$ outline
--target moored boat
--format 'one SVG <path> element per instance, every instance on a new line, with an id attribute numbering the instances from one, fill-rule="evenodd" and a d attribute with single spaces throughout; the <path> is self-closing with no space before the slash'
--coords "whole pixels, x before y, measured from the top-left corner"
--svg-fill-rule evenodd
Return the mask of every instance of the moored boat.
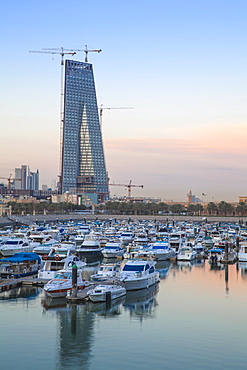
<path id="1" fill-rule="evenodd" d="M 93 289 L 88 291 L 88 295 L 89 299 L 93 302 L 99 302 L 110 301 L 126 295 L 126 290 L 123 286 L 112 284 L 114 285 L 109 285 L 105 284 L 107 285 L 99 285 Z"/>
<path id="2" fill-rule="evenodd" d="M 130 260 L 126 262 L 122 269 L 120 273 L 120 280 L 124 285 L 127 290 L 136 290 L 146 288 L 159 282 L 159 274 L 155 268 L 155 262 L 152 260 L 143 260 L 133 259 L 135 260 Z"/>
<path id="3" fill-rule="evenodd" d="M 32 275 L 37 274 L 39 269 L 41 268 L 42 262 L 40 256 L 35 253 L 30 252 L 30 253 L 23 252 L 19 252 L 10 257 L 6 258 L 0 260 L 0 278 L 18 278 Z"/>

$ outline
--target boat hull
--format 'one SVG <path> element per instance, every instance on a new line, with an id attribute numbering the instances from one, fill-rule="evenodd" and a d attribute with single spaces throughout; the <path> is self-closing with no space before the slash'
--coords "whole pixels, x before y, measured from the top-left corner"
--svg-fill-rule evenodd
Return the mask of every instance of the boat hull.
<path id="1" fill-rule="evenodd" d="M 124 285 L 124 286 L 127 291 L 132 290 L 137 290 L 149 288 L 151 286 L 159 282 L 159 274 L 160 273 L 156 272 L 152 274 L 151 273 L 148 277 L 144 276 L 146 277 L 134 278 L 124 278 L 121 280 Z"/>

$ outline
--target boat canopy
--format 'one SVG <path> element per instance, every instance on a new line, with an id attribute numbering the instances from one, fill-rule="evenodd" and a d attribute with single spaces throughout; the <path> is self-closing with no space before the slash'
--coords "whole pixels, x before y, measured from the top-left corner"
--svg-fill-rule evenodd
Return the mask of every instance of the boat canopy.
<path id="1" fill-rule="evenodd" d="M 40 263 L 41 260 L 38 254 L 34 253 L 18 252 L 20 253 L 15 253 L 12 257 L 1 259 L 0 262 L 5 262 L 20 263 L 24 261 L 36 261 L 36 260 Z"/>

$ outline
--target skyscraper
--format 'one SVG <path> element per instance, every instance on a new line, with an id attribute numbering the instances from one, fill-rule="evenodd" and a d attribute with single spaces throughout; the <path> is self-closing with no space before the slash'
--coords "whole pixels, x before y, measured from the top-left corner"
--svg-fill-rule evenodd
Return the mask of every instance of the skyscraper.
<path id="1" fill-rule="evenodd" d="M 78 194 L 83 194 L 94 202 L 103 201 L 108 198 L 109 193 L 102 139 L 94 79 L 92 64 L 70 60 L 65 60 L 65 67 L 64 111 L 63 134 L 62 157 L 61 186 L 61 192 L 72 191 Z"/>

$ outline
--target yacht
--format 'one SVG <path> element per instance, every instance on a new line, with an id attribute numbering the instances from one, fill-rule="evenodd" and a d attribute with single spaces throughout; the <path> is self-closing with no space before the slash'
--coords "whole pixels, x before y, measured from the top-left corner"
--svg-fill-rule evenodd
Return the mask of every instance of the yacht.
<path id="1" fill-rule="evenodd" d="M 67 253 L 66 259 L 58 255 L 55 251 L 51 251 L 51 253 L 47 256 L 43 256 L 44 262 L 45 260 L 44 266 L 38 273 L 38 278 L 50 280 L 50 279 L 54 278 L 58 270 L 71 270 L 73 265 L 76 264 L 78 269 L 78 271 L 83 272 L 82 271 L 86 265 L 85 259 L 81 261 L 76 255 L 71 255 L 69 250 Z"/>
<path id="2" fill-rule="evenodd" d="M 103 250 L 101 251 L 105 259 L 106 258 L 115 258 L 123 255 L 125 251 L 125 250 L 121 248 L 121 242 L 115 241 L 110 241 L 108 242 L 107 242 Z"/>
<path id="3" fill-rule="evenodd" d="M 196 258 L 197 254 L 197 253 L 193 248 L 189 246 L 185 246 L 184 248 L 183 246 L 177 255 L 177 260 L 184 261 L 190 261 Z"/>
<path id="4" fill-rule="evenodd" d="M 238 256 L 238 260 L 241 262 L 247 262 L 247 241 L 242 241 L 240 244 Z"/>
<path id="5" fill-rule="evenodd" d="M 126 262 L 121 271 L 120 272 L 120 280 L 123 284 L 127 290 L 136 290 L 146 288 L 159 282 L 159 274 L 155 268 L 155 262 L 152 260 L 142 260 L 134 259 Z"/>
<path id="6" fill-rule="evenodd" d="M 91 280 L 96 281 L 102 281 L 116 277 L 118 270 L 118 266 L 115 264 L 104 264 L 100 265 L 97 273 L 92 275 L 91 276 Z"/>
<path id="7" fill-rule="evenodd" d="M 76 252 L 81 256 L 89 259 L 92 258 L 102 257 L 102 254 L 100 246 L 100 242 L 97 236 L 96 236 L 92 234 L 87 234 L 89 235 L 85 235 L 85 238 L 81 245 L 82 246 L 80 246 L 76 248 Z"/>
<path id="8" fill-rule="evenodd" d="M 152 258 L 157 261 L 163 261 L 167 260 L 176 256 L 176 254 L 173 249 L 172 250 L 169 246 L 169 243 L 165 241 L 158 241 L 151 245 L 152 246 L 148 249 L 151 253 Z"/>
<path id="9" fill-rule="evenodd" d="M 29 243 L 27 239 L 22 238 L 12 237 L 13 238 L 8 238 L 2 245 L 1 243 L 0 252 L 4 257 L 7 257 L 12 256 L 16 253 L 21 252 L 32 252 L 32 248 Z"/>

